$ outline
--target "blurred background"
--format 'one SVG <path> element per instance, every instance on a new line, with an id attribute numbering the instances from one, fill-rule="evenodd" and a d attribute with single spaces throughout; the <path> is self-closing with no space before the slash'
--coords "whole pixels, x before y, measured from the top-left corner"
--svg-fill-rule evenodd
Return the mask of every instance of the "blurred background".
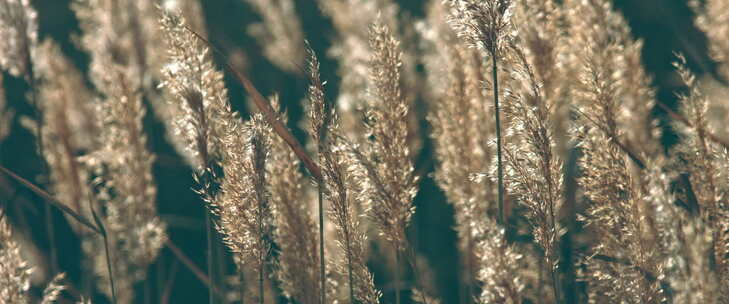
<path id="1" fill-rule="evenodd" d="M 676 105 L 675 93 L 683 90 L 670 62 L 675 61 L 674 52 L 681 52 L 687 57 L 690 68 L 699 75 L 714 74 L 714 66 L 707 54 L 705 37 L 693 24 L 693 14 L 684 0 L 619 0 L 614 3 L 630 23 L 634 37 L 644 41 L 643 64 L 651 76 L 660 100 L 671 107 Z M 201 0 L 210 40 L 230 58 L 245 68 L 255 84 L 264 95 L 278 93 L 290 117 L 290 126 L 302 141 L 306 141 L 305 133 L 298 126 L 303 114 L 301 102 L 305 96 L 307 79 L 297 74 L 288 73 L 277 68 L 263 57 L 261 47 L 246 31 L 247 25 L 261 20 L 248 5 L 240 0 Z M 164 125 L 148 112 L 145 122 L 150 148 L 156 155 L 154 172 L 158 186 L 158 209 L 162 219 L 168 223 L 170 238 L 202 269 L 205 264 L 205 226 L 203 220 L 203 203 L 193 191 L 192 170 L 165 139 Z M 438 296 L 446 303 L 459 303 L 458 262 L 452 212 L 443 195 L 427 173 L 421 183 L 415 203 L 417 208 L 409 236 L 432 269 Z M 33 193 L 0 175 L 0 201 L 7 206 L 8 216 L 24 240 L 23 245 L 35 254 L 31 262 L 37 264 L 37 285 L 48 279 L 45 262 L 49 244 L 46 233 L 43 202 Z M 10 136 L 0 144 L 0 164 L 42 186 L 47 180 L 42 174 L 41 160 L 35 153 L 34 136 L 20 124 L 20 116 L 33 116 L 33 109 L 25 100 L 28 88 L 22 79 L 3 75 L 9 107 L 16 112 Z M 75 16 L 69 7 L 70 0 L 31 0 L 38 13 L 40 39 L 50 37 L 60 43 L 63 51 L 83 71 L 88 71 L 89 57 L 73 43 L 80 32 Z M 164 248 L 162 254 L 147 274 L 151 289 L 150 299 L 157 299 L 172 277 L 171 303 L 203 303 L 208 300 L 207 289 Z M 324 17 L 313 0 L 297 0 L 296 6 L 306 37 L 321 59 L 322 78 L 327 81 L 327 98 L 335 101 L 338 85 L 337 62 L 325 55 L 335 34 L 330 20 Z M 79 282 L 81 278 L 79 241 L 60 212 L 53 209 L 59 265 L 72 282 Z M 229 75 L 225 77 L 233 108 L 245 113 L 245 94 L 241 86 Z M 416 170 L 432 173 L 434 164 L 429 137 L 421 135 L 425 147 L 416 163 Z M 392 292 L 381 264 L 374 261 L 371 265 L 378 287 L 385 292 L 384 302 L 389 304 Z M 418 18 L 423 16 L 426 0 L 399 0 L 401 12 Z M 669 147 L 676 139 L 667 128 L 664 133 L 664 144 Z M 666 126 L 663 113 L 657 109 L 656 116 Z M 378 248 L 373 248 L 373 261 L 377 260 Z M 423 119 L 422 131 L 428 129 L 427 122 Z M 97 303 L 104 303 L 99 294 Z M 140 284 L 140 295 L 144 286 Z"/>

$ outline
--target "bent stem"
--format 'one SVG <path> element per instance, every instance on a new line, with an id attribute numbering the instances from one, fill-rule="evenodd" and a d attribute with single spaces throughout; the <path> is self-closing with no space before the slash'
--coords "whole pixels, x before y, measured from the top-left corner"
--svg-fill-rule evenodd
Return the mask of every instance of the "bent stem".
<path id="1" fill-rule="evenodd" d="M 92 205 L 89 201 L 89 207 L 91 211 L 94 220 L 99 229 L 104 242 L 104 246 L 107 265 L 107 269 L 109 277 L 110 284 L 112 296 L 112 303 L 116 304 L 117 303 L 113 271 L 109 249 L 107 233 L 105 228 L 101 220 Z"/>

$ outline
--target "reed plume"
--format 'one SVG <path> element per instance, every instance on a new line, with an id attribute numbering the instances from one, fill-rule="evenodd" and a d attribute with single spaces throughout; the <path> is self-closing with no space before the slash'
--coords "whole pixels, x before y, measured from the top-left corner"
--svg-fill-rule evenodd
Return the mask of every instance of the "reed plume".
<path id="1" fill-rule="evenodd" d="M 484 237 L 472 233 L 475 225 L 488 215 L 496 214 L 497 200 L 496 185 L 489 178 L 481 183 L 469 182 L 474 173 L 488 172 L 495 152 L 494 147 L 488 143 L 493 141 L 495 134 L 494 125 L 481 123 L 493 116 L 492 109 L 482 103 L 489 98 L 491 93 L 484 88 L 483 81 L 488 72 L 486 64 L 480 59 L 484 56 L 480 50 L 466 47 L 446 21 L 450 9 L 440 1 L 433 1 L 428 10 L 428 26 L 423 32 L 424 39 L 429 42 L 425 60 L 430 91 L 428 95 L 429 109 L 428 121 L 432 124 L 431 136 L 434 142 L 436 165 L 434 177 L 438 185 L 445 193 L 448 202 L 454 206 L 456 230 L 458 234 L 463 270 L 462 279 L 462 297 L 471 298 L 476 296 L 477 259 L 475 255 L 476 244 Z"/>
<path id="2" fill-rule="evenodd" d="M 165 79 L 160 85 L 165 89 L 169 97 L 167 102 L 174 107 L 174 133 L 184 142 L 185 150 L 185 155 L 195 169 L 201 172 L 207 170 L 213 163 L 214 159 L 221 157 L 222 139 L 227 129 L 236 127 L 238 120 L 237 115 L 231 110 L 221 72 L 216 70 L 210 54 L 210 50 L 188 28 L 184 17 L 178 12 L 164 12 L 160 22 L 163 29 L 168 52 L 168 63 L 161 69 Z"/>
<path id="3" fill-rule="evenodd" d="M 34 267 L 29 264 L 24 258 L 20 246 L 13 237 L 13 232 L 6 213 L 6 209 L 0 207 L 0 299 L 2 299 L 2 303 L 22 304 L 31 302 L 32 297 L 30 292 L 31 284 L 31 276 L 34 271 Z M 48 284 L 43 293 L 40 303 L 45 304 L 55 303 L 58 300 L 60 293 L 67 288 L 62 282 L 65 277 L 65 273 L 58 273 Z"/>
<path id="4" fill-rule="evenodd" d="M 380 23 L 374 23 L 371 28 L 370 44 L 373 50 L 371 61 L 369 93 L 371 97 L 366 115 L 366 123 L 369 137 L 373 138 L 369 146 L 367 164 L 374 169 L 368 173 L 372 189 L 370 196 L 371 215 L 380 229 L 380 235 L 397 248 L 405 248 L 407 238 L 405 233 L 414 209 L 412 201 L 416 193 L 417 178 L 413 173 L 413 168 L 410 158 L 410 152 L 406 142 L 408 134 L 407 122 L 408 108 L 401 96 L 399 79 L 400 75 L 399 69 L 401 65 L 399 42 L 391 35 L 388 27 Z"/>
<path id="5" fill-rule="evenodd" d="M 505 180 L 508 192 L 528 208 L 527 217 L 533 228 L 534 239 L 543 252 L 545 261 L 551 275 L 555 301 L 561 302 L 558 271 L 559 255 L 559 239 L 564 232 L 563 228 L 559 225 L 557 216 L 563 201 L 562 169 L 563 165 L 558 151 L 553 120 L 556 119 L 552 110 L 556 108 L 555 100 L 546 99 L 541 90 L 543 87 L 521 49 L 515 46 L 511 51 L 513 69 L 512 76 L 515 80 L 510 84 L 516 87 L 508 97 L 504 111 L 505 116 L 510 122 L 508 129 L 512 135 L 504 150 L 506 169 Z"/>
<path id="6" fill-rule="evenodd" d="M 313 212 L 309 211 L 305 189 L 306 183 L 304 177 L 299 170 L 300 162 L 297 157 L 280 137 L 274 133 L 269 133 L 265 135 L 271 139 L 270 154 L 266 163 L 266 171 L 270 196 L 271 212 L 274 219 L 275 228 L 273 234 L 274 240 L 278 246 L 278 262 L 276 269 L 276 274 L 286 296 L 300 303 L 309 304 L 319 303 L 321 290 L 319 265 L 320 255 L 318 244 L 317 226 Z M 271 100 L 276 112 L 280 108 L 277 97 Z"/>
<path id="7" fill-rule="evenodd" d="M 507 219 L 505 215 L 502 155 L 502 141 L 499 96 L 498 81 L 498 60 L 511 34 L 510 21 L 513 4 L 511 0 L 490 0 L 481 2 L 469 0 L 449 0 L 448 3 L 451 7 L 451 14 L 449 22 L 458 35 L 471 46 L 487 51 L 491 58 L 492 79 L 496 136 L 497 171 L 499 223 L 506 224 Z"/>
<path id="8" fill-rule="evenodd" d="M 258 290 L 254 292 L 257 302 L 264 303 L 264 286 L 265 268 L 271 247 L 268 238 L 271 229 L 270 200 L 266 170 L 266 164 L 270 149 L 270 140 L 267 135 L 273 133 L 260 115 L 255 115 L 249 123 L 240 126 L 240 129 L 234 128 L 224 138 L 224 153 L 221 165 L 225 175 L 221 182 L 220 191 L 211 203 L 214 213 L 219 216 L 217 227 L 225 243 L 237 256 L 243 265 L 252 268 L 258 279 Z"/>
<path id="9" fill-rule="evenodd" d="M 688 186 L 691 192 L 683 191 L 680 196 L 688 210 L 697 213 L 702 223 L 706 226 L 688 227 L 694 229 L 693 233 L 698 234 L 696 241 L 709 241 L 715 266 L 715 271 L 706 273 L 715 273 L 720 282 L 729 282 L 729 245 L 729 236 L 727 228 L 729 224 L 729 209 L 727 205 L 728 186 L 723 173 L 727 168 L 729 153 L 725 147 L 709 139 L 709 134 L 715 134 L 716 128 L 711 123 L 709 115 L 709 108 L 712 97 L 704 95 L 699 88 L 700 84 L 686 66 L 686 59 L 680 55 L 675 65 L 682 80 L 689 90 L 688 93 L 679 95 L 682 105 L 680 112 L 690 124 L 676 122 L 674 125 L 681 135 L 682 141 L 674 150 L 680 171 L 686 173 Z M 729 294 L 724 290 L 721 295 L 721 299 L 726 299 Z M 706 298 L 712 298 L 712 292 L 706 292 Z M 699 243 L 696 250 L 706 246 Z M 710 288 L 711 284 L 704 286 Z"/>
<path id="10" fill-rule="evenodd" d="M 330 123 L 329 138 L 324 145 L 322 164 L 325 181 L 327 200 L 330 204 L 328 215 L 334 224 L 337 246 L 341 253 L 333 263 L 333 269 L 347 281 L 349 292 L 349 303 L 380 303 L 381 292 L 375 287 L 372 274 L 367 266 L 367 236 L 359 219 L 365 216 L 358 207 L 362 205 L 363 191 L 367 191 L 362 179 L 363 169 L 356 158 L 352 153 L 353 145 L 344 140 L 341 134 L 342 131 L 337 130 L 337 118 L 333 117 Z"/>
<path id="11" fill-rule="evenodd" d="M 19 245 L 15 241 L 12 236 L 12 231 L 7 219 L 6 211 L 4 208 L 0 210 L 0 265 L 3 265 L 0 269 L 0 298 L 9 303 L 29 303 L 29 299 L 28 292 L 30 288 L 30 276 L 32 272 L 31 266 L 21 257 Z"/>
<path id="12" fill-rule="evenodd" d="M 288 0 L 275 0 L 271 1 L 261 0 L 243 0 L 247 3 L 261 16 L 261 22 L 252 24 L 248 28 L 248 32 L 258 40 L 259 44 L 263 47 L 263 51 L 266 58 L 284 71 L 300 74 L 300 68 L 304 63 L 306 54 L 303 50 L 304 46 L 304 40 L 301 25 L 299 18 L 296 14 L 297 9 L 294 1 Z"/>
<path id="13" fill-rule="evenodd" d="M 479 303 L 506 303 L 515 304 L 522 303 L 522 293 L 525 287 L 523 280 L 519 274 L 521 254 L 513 247 L 506 242 L 504 229 L 499 227 L 493 220 L 487 219 L 474 228 L 473 234 L 485 235 L 485 237 L 477 243 L 474 250 L 478 260 L 478 272 L 477 279 L 483 284 L 481 294 L 478 300 Z"/>
<path id="14" fill-rule="evenodd" d="M 364 1 L 360 0 L 319 0 L 319 5 L 323 13 L 332 19 L 333 25 L 339 39 L 334 44 L 328 52 L 329 56 L 337 60 L 339 64 L 338 74 L 341 80 L 335 104 L 338 110 L 342 130 L 351 138 L 361 138 L 367 131 L 360 122 L 367 105 L 365 101 L 369 98 L 367 91 L 369 80 L 369 62 L 374 55 L 369 43 L 370 39 L 369 26 L 377 21 L 389 27 L 391 35 L 402 42 L 401 33 L 406 31 L 407 25 L 397 21 L 401 10 L 395 1 L 387 0 Z M 400 68 L 401 76 L 400 80 L 402 97 L 406 99 L 408 103 L 412 103 L 417 93 L 413 83 L 417 82 L 415 74 L 415 59 L 409 41 L 404 41 L 405 45 L 401 45 L 401 59 L 405 64 Z M 409 138 L 409 143 L 414 151 L 419 145 L 414 130 Z M 417 121 L 410 119 L 409 126 L 413 130 L 417 129 Z"/>
<path id="15" fill-rule="evenodd" d="M 31 5 L 29 0 L 3 0 L 0 4 L 0 38 L 2 38 L 2 42 L 0 42 L 0 67 L 15 77 L 25 77 L 27 81 L 32 81 L 33 77 L 32 59 L 38 43 L 37 32 L 37 13 Z"/>
<path id="16" fill-rule="evenodd" d="M 717 0 L 699 1 L 693 0 L 689 2 L 692 6 L 697 15 L 696 18 L 696 23 L 700 29 L 704 31 L 708 37 L 711 58 L 719 63 L 718 68 L 720 75 L 725 78 L 729 78 L 729 43 L 725 38 L 729 32 L 729 4 L 724 1 Z"/>
<path id="17" fill-rule="evenodd" d="M 363 204 L 360 197 L 363 186 L 360 179 L 361 170 L 354 156 L 350 153 L 351 143 L 347 142 L 340 129 L 338 116 L 326 104 L 323 88 L 319 75 L 319 67 L 318 60 L 313 52 L 309 49 L 311 81 L 308 94 L 310 103 L 309 118 L 311 122 L 310 132 L 318 146 L 320 157 L 320 165 L 322 169 L 324 180 L 322 191 L 329 203 L 327 214 L 331 218 L 335 228 L 336 242 L 337 247 L 341 253 L 336 255 L 332 262 L 333 270 L 347 280 L 348 297 L 346 303 L 379 303 L 381 292 L 375 288 L 372 274 L 368 269 L 366 263 L 367 237 L 362 228 L 359 218 L 364 216 L 358 207 Z"/>

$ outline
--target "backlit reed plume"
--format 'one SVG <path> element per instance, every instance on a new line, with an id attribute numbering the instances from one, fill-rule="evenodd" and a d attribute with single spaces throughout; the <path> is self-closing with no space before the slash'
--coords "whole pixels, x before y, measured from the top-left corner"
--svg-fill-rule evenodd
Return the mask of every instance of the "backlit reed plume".
<path id="1" fill-rule="evenodd" d="M 362 195 L 367 187 L 363 185 L 362 170 L 351 151 L 354 147 L 349 143 L 345 142 L 337 128 L 337 118 L 331 117 L 329 138 L 323 148 L 322 170 L 324 171 L 327 199 L 329 206 L 328 214 L 335 226 L 337 243 L 340 253 L 333 262 L 334 270 L 346 279 L 349 292 L 348 303 L 378 303 L 382 293 L 375 288 L 372 274 L 367 267 L 367 251 L 368 241 L 360 220 L 365 214 L 361 213 Z"/>
<path id="2" fill-rule="evenodd" d="M 366 263 L 367 237 L 360 224 L 360 219 L 363 215 L 360 211 L 362 189 L 361 170 L 350 150 L 352 145 L 346 142 L 339 128 L 337 116 L 326 105 L 322 84 L 319 78 L 318 61 L 314 53 L 310 51 L 310 63 L 311 83 L 308 94 L 310 103 L 309 118 L 311 122 L 311 133 L 318 145 L 320 156 L 320 164 L 324 178 L 324 192 L 329 206 L 327 214 L 335 226 L 336 244 L 341 253 L 333 255 L 333 270 L 345 279 L 347 286 L 342 286 L 348 290 L 348 298 L 340 299 L 346 303 L 379 303 L 381 293 L 375 288 L 372 274 L 368 269 Z"/>
<path id="3" fill-rule="evenodd" d="M 725 1 L 717 0 L 699 1 L 693 0 L 690 2 L 697 14 L 696 23 L 700 29 L 704 31 L 708 37 L 710 52 L 712 59 L 716 60 L 719 64 L 719 70 L 721 75 L 726 78 L 729 77 L 729 42 L 726 38 L 729 33 L 729 4 Z"/>
<path id="4" fill-rule="evenodd" d="M 523 278 L 519 275 L 521 266 L 520 261 L 522 255 L 517 252 L 516 249 L 507 243 L 505 237 L 505 230 L 497 225 L 494 220 L 487 218 L 475 226 L 473 234 L 485 236 L 475 245 L 475 254 L 478 259 L 478 273 L 477 278 L 482 284 L 482 289 L 481 294 L 478 299 L 478 303 L 504 303 L 515 304 L 522 303 L 522 293 L 525 287 Z"/>
<path id="5" fill-rule="evenodd" d="M 368 134 L 372 139 L 369 146 L 371 149 L 367 152 L 368 164 L 373 166 L 368 187 L 372 187 L 371 199 L 371 215 L 380 228 L 380 235 L 402 250 L 407 238 L 405 233 L 414 209 L 412 202 L 417 190 L 417 179 L 414 175 L 409 149 L 406 142 L 408 131 L 407 125 L 408 107 L 401 95 L 399 70 L 402 63 L 400 58 L 399 42 L 391 35 L 388 27 L 380 23 L 374 23 L 370 30 L 370 45 L 373 51 L 370 63 L 370 80 L 368 91 L 370 95 L 366 117 L 366 123 Z"/>
<path id="6" fill-rule="evenodd" d="M 576 86 L 575 101 L 581 116 L 586 119 L 585 125 L 599 130 L 634 161 L 639 161 L 641 157 L 655 153 L 657 148 L 656 131 L 650 112 L 655 102 L 655 92 L 650 86 L 650 80 L 640 64 L 642 42 L 632 40 L 626 21 L 617 13 L 612 11 L 612 7 L 609 2 L 600 0 L 584 1 L 567 1 L 567 18 L 570 23 L 570 38 L 567 42 L 575 49 L 573 63 L 578 66 L 578 78 L 581 82 Z"/>
<path id="7" fill-rule="evenodd" d="M 79 72 L 62 54 L 60 48 L 49 40 L 43 42 L 38 49 L 38 56 L 34 63 L 39 80 L 38 97 L 42 105 L 44 126 L 43 131 L 44 142 L 43 155 L 49 167 L 49 182 L 51 191 L 59 201 L 86 218 L 91 218 L 90 206 L 96 204 L 95 196 L 89 183 L 93 174 L 83 158 L 78 157 L 84 151 L 94 149 L 97 145 L 98 130 L 95 124 L 83 118 L 93 116 L 93 106 L 87 102 L 94 96 L 87 89 Z M 92 231 L 72 220 L 70 224 L 81 237 L 91 237 Z M 90 252 L 97 252 L 88 248 Z"/>
<path id="8" fill-rule="evenodd" d="M 309 78 L 310 83 L 307 91 L 310 109 L 309 114 L 310 125 L 309 132 L 317 146 L 318 163 L 322 164 L 324 155 L 326 137 L 329 130 L 330 116 L 326 107 L 325 96 L 320 76 L 320 65 L 315 53 L 307 43 L 306 48 L 307 53 Z M 319 254 L 320 258 L 319 262 L 320 274 L 320 303 L 326 303 L 326 281 L 325 274 L 327 273 L 326 269 L 325 238 L 325 229 L 324 192 L 328 189 L 322 180 L 317 185 L 318 202 L 317 202 L 319 230 Z M 350 279 L 350 302 L 353 297 Z"/>
<path id="9" fill-rule="evenodd" d="M 408 134 L 408 102 L 402 97 L 400 83 L 400 68 L 402 64 L 399 42 L 392 36 L 389 28 L 378 21 L 370 26 L 370 46 L 372 50 L 368 88 L 369 97 L 365 117 L 367 134 L 370 139 L 367 146 L 361 146 L 366 149 L 364 164 L 368 180 L 365 185 L 369 190 L 365 192 L 372 220 L 378 226 L 380 236 L 389 242 L 393 249 L 397 261 L 401 250 L 408 249 L 406 230 L 415 211 L 412 202 L 417 192 L 418 179 L 414 174 L 410 151 L 407 142 Z M 399 291 L 396 290 L 397 303 L 399 301 Z M 396 270 L 401 266 L 396 262 Z"/>
<path id="10" fill-rule="evenodd" d="M 339 63 L 338 75 L 340 79 L 339 91 L 336 100 L 337 109 L 341 119 L 342 129 L 346 135 L 355 138 L 365 133 L 361 121 L 362 111 L 364 102 L 367 98 L 366 92 L 369 75 L 368 65 L 373 53 L 369 46 L 368 26 L 378 19 L 392 29 L 397 29 L 397 18 L 399 7 L 391 0 L 377 0 L 373 1 L 353 0 L 319 0 L 319 5 L 323 13 L 332 19 L 333 26 L 337 33 L 337 40 L 328 52 L 329 56 L 335 58 Z"/>
<path id="11" fill-rule="evenodd" d="M 21 256 L 20 248 L 13 238 L 11 228 L 7 220 L 7 211 L 4 209 L 0 209 L 0 266 L 0 298 L 9 303 L 29 303 L 30 276 L 32 272 L 32 268 Z"/>
<path id="12" fill-rule="evenodd" d="M 78 1 L 75 6 L 84 31 L 83 42 L 91 56 L 90 77 L 101 96 L 95 112 L 100 133 L 100 145 L 93 153 L 95 166 L 102 169 L 96 179 L 102 194 L 99 198 L 106 215 L 102 217 L 108 226 L 106 230 L 109 236 L 115 280 L 119 303 L 131 303 L 134 298 L 134 284 L 145 279 L 147 266 L 155 260 L 166 239 L 164 224 L 156 217 L 156 188 L 152 172 L 154 157 L 148 149 L 142 123 L 146 112 L 143 102 L 143 77 L 151 72 L 147 66 L 148 52 L 133 52 L 142 46 L 136 45 L 139 41 L 140 12 L 134 11 L 143 7 L 134 7 L 122 15 L 113 14 L 114 8 L 123 3 L 129 7 L 138 5 L 132 2 Z M 105 259 L 98 259 L 97 268 L 106 270 Z"/>
<path id="13" fill-rule="evenodd" d="M 459 250 L 462 256 L 461 261 L 463 268 L 461 296 L 469 298 L 475 297 L 476 260 L 475 247 L 479 239 L 485 236 L 473 234 L 473 229 L 487 214 L 494 215 L 496 206 L 496 185 L 489 178 L 480 183 L 470 182 L 471 174 L 488 171 L 495 151 L 493 146 L 488 144 L 494 139 L 494 125 L 481 123 L 493 117 L 492 108 L 484 105 L 484 101 L 490 98 L 490 92 L 485 89 L 482 83 L 488 72 L 481 50 L 465 47 L 445 21 L 449 10 L 441 1 L 432 1 L 428 11 L 428 27 L 423 30 L 423 36 L 429 43 L 425 59 L 426 68 L 428 72 L 429 108 L 428 120 L 432 126 L 431 136 L 434 142 L 436 162 L 435 179 L 440 188 L 444 191 L 449 203 L 454 206 L 456 230 L 459 238 Z"/>
<path id="14" fill-rule="evenodd" d="M 231 109 L 223 79 L 223 74 L 215 68 L 210 51 L 197 34 L 191 31 L 180 11 L 164 11 L 160 21 L 168 51 L 167 63 L 162 70 L 164 78 L 160 85 L 164 88 L 170 105 L 168 118 L 172 119 L 173 133 L 184 148 L 183 154 L 195 170 L 194 177 L 200 188 L 195 191 L 209 204 L 213 204 L 216 199 L 218 186 L 221 181 L 217 178 L 215 169 L 224 155 L 226 137 L 239 135 L 242 124 L 237 114 Z M 218 285 L 213 269 L 215 264 L 214 258 L 215 238 L 211 214 L 205 210 L 207 237 L 207 270 L 213 286 Z M 208 300 L 213 303 L 215 295 L 210 291 Z"/>
<path id="15" fill-rule="evenodd" d="M 674 172 L 667 170 L 663 159 L 659 158 L 648 163 L 644 178 L 645 186 L 648 190 L 643 199 L 649 204 L 653 218 L 648 221 L 653 227 L 658 246 L 661 250 L 660 254 L 662 261 L 658 280 L 665 280 L 664 286 L 668 284 L 667 298 L 676 303 L 719 303 L 719 287 L 721 283 L 712 269 L 711 262 L 706 258 L 712 254 L 713 238 L 711 228 L 700 218 L 691 215 L 689 210 L 676 203 L 676 198 L 671 189 L 671 185 L 675 178 Z"/>
<path id="16" fill-rule="evenodd" d="M 33 272 L 33 267 L 23 258 L 21 249 L 19 245 L 15 240 L 13 236 L 12 228 L 8 220 L 7 210 L 0 208 L 0 297 L 2 303 L 22 304 L 31 303 L 30 289 L 31 285 L 31 276 Z M 45 304 L 55 303 L 61 293 L 66 287 L 62 283 L 65 277 L 65 273 L 58 273 L 49 283 L 45 289 L 40 303 Z"/>
<path id="17" fill-rule="evenodd" d="M 237 115 L 231 110 L 228 100 L 227 91 L 223 82 L 223 74 L 215 68 L 209 49 L 190 31 L 186 27 L 186 20 L 177 12 L 164 12 L 161 22 L 168 51 L 168 60 L 162 71 L 165 80 L 160 84 L 169 95 L 168 102 L 175 107 L 174 112 L 174 133 L 185 142 L 185 155 L 197 170 L 202 171 L 212 164 L 213 159 L 220 156 L 222 147 L 220 142 L 227 130 L 234 127 L 238 120 Z"/>
<path id="18" fill-rule="evenodd" d="M 623 301 L 649 303 L 659 302 L 665 295 L 665 288 L 654 278 L 660 274 L 660 252 L 651 223 L 650 207 L 644 198 L 650 189 L 646 188 L 642 173 L 647 161 L 656 159 L 658 131 L 649 113 L 654 101 L 653 91 L 648 85 L 648 79 L 640 65 L 640 43 L 632 41 L 625 21 L 616 13 L 611 11 L 611 5 L 605 1 L 567 2 L 571 32 L 571 44 L 575 49 L 586 50 L 574 54 L 582 66 L 578 71 L 580 81 L 576 86 L 575 102 L 580 126 L 576 134 L 584 155 L 579 163 L 583 171 L 579 183 L 589 201 L 586 224 L 598 236 L 597 243 L 592 250 L 594 255 L 586 261 L 589 281 L 592 287 L 587 294 L 592 301 Z"/>
<path id="19" fill-rule="evenodd" d="M 41 304 L 48 304 L 55 303 L 59 297 L 62 292 L 68 288 L 62 283 L 65 279 L 65 273 L 60 273 L 54 277 L 49 283 L 43 292 L 43 296 Z"/>
<path id="20" fill-rule="evenodd" d="M 512 90 L 505 100 L 504 114 L 509 122 L 508 130 L 511 135 L 509 140 L 504 147 L 504 152 L 506 167 L 505 177 L 508 193 L 521 202 L 528 210 L 526 215 L 533 228 L 532 232 L 536 243 L 540 246 L 546 264 L 551 276 L 555 302 L 561 302 L 558 273 L 559 253 L 559 238 L 565 232 L 559 225 L 557 216 L 563 201 L 562 170 L 563 166 L 555 136 L 556 117 L 553 110 L 557 108 L 556 100 L 546 98 L 541 91 L 543 87 L 520 47 L 515 47 L 510 51 L 512 70 Z"/>
<path id="21" fill-rule="evenodd" d="M 304 63 L 305 58 L 303 34 L 300 21 L 296 13 L 295 1 L 289 0 L 244 0 L 261 16 L 262 22 L 249 25 L 248 32 L 257 39 L 262 48 L 266 58 L 280 68 L 288 72 L 297 73 L 301 72 L 300 68 Z"/>
<path id="22" fill-rule="evenodd" d="M 314 215 L 307 202 L 308 197 L 305 191 L 306 181 L 300 170 L 300 161 L 284 141 L 276 133 L 270 133 L 265 135 L 271 139 L 270 151 L 266 165 L 266 170 L 271 210 L 274 220 L 275 228 L 273 233 L 274 239 L 279 248 L 278 261 L 276 272 L 281 288 L 286 296 L 302 304 L 312 304 L 319 303 L 320 290 L 319 249 L 317 226 Z M 277 98 L 272 99 L 273 108 L 278 111 L 279 107 Z M 283 113 L 280 120 L 285 121 Z"/>
<path id="23" fill-rule="evenodd" d="M 269 177 L 266 172 L 266 165 L 270 150 L 270 140 L 268 136 L 273 132 L 260 115 L 255 115 L 249 123 L 231 129 L 222 140 L 224 145 L 222 164 L 225 177 L 222 179 L 219 192 L 211 203 L 214 211 L 219 217 L 217 226 L 227 246 L 233 251 L 244 266 L 252 269 L 258 280 L 258 291 L 252 291 L 258 303 L 264 303 L 264 284 L 265 270 L 271 246 L 268 240 L 271 229 L 271 217 L 270 194 L 268 190 Z"/>
<path id="24" fill-rule="evenodd" d="M 158 11 L 155 7 L 154 1 L 132 0 L 113 1 L 109 0 L 75 0 L 71 5 L 80 22 L 80 26 L 84 33 L 81 39 L 81 46 L 93 55 L 89 73 L 94 78 L 102 78 L 105 72 L 105 68 L 108 62 L 122 66 L 126 68 L 130 82 L 137 83 L 145 90 L 151 89 L 150 85 L 158 81 L 161 66 L 165 54 L 158 21 Z M 98 86 L 98 81 L 94 82 Z"/>
<path id="25" fill-rule="evenodd" d="M 0 40 L 0 68 L 8 72 L 15 77 L 25 77 L 29 81 L 33 81 L 32 68 L 32 59 L 34 56 L 33 52 L 37 45 L 37 14 L 30 4 L 30 0 L 2 0 L 0 3 Z"/>
<path id="26" fill-rule="evenodd" d="M 716 134 L 716 127 L 710 124 L 708 112 L 711 100 L 711 96 L 705 96 L 699 89 L 700 85 L 693 74 L 686 68 L 686 60 L 680 55 L 679 60 L 675 65 L 682 80 L 689 89 L 688 93 L 679 96 L 682 104 L 680 113 L 687 119 L 689 125 L 678 121 L 674 124 L 680 135 L 682 140 L 675 150 L 681 172 L 686 172 L 691 193 L 685 193 L 680 197 L 689 204 L 690 210 L 699 215 L 711 233 L 710 238 L 716 273 L 722 284 L 729 283 L 729 230 L 729 184 L 724 173 L 729 167 L 729 150 L 708 138 L 709 134 Z M 729 292 L 724 291 L 721 299 L 729 299 Z"/>
<path id="27" fill-rule="evenodd" d="M 502 140 L 499 97 L 500 93 L 498 87 L 499 80 L 498 75 L 498 63 L 500 54 L 506 45 L 512 32 L 510 25 L 513 4 L 511 0 L 488 0 L 484 1 L 464 0 L 447 0 L 451 8 L 451 14 L 449 22 L 458 35 L 471 46 L 488 51 L 491 58 L 492 79 L 496 136 L 497 156 L 498 205 L 499 211 L 499 223 L 506 223 L 504 200 L 504 195 L 502 153 Z"/>

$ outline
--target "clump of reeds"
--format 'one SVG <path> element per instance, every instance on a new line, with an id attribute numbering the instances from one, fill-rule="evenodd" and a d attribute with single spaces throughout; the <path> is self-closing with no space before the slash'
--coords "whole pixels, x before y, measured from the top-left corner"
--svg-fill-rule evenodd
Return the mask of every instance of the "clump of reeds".
<path id="1" fill-rule="evenodd" d="M 49 247 L 49 281 L 44 291 L 31 289 L 31 270 L 47 267 L 24 253 L 4 199 L 0 208 L 0 303 L 54 302 L 65 296 L 87 302 L 99 290 L 115 302 L 130 303 L 152 295 L 136 293 L 165 246 L 209 288 L 210 302 L 227 302 L 233 292 L 241 302 L 273 303 L 280 296 L 297 303 L 446 303 L 424 282 L 428 277 L 411 230 L 421 179 L 433 178 L 454 210 L 461 303 L 722 303 L 729 299 L 729 159 L 723 79 L 709 91 L 710 82 L 693 75 L 684 56 L 677 55 L 676 71 L 686 91 L 678 95 L 678 111 L 658 100 L 648 72 L 641 66 L 642 43 L 633 39 L 627 23 L 607 0 L 431 0 L 425 17 L 412 26 L 395 1 L 321 0 L 316 3 L 337 31 L 329 56 L 339 62 L 340 93 L 329 103 L 320 61 L 306 41 L 293 0 L 246 1 L 263 18 L 248 30 L 262 44 L 264 56 L 286 73 L 307 78 L 308 139 L 296 138 L 288 126 L 291 101 L 263 97 L 243 71 L 234 68 L 207 37 L 198 1 L 153 3 L 139 0 L 76 0 L 73 5 L 82 31 L 78 44 L 91 57 L 88 78 L 69 61 L 53 40 L 37 41 L 37 15 L 27 0 L 0 0 L 0 77 L 24 78 L 34 118 L 15 119 L 0 90 L 0 142 L 9 134 L 11 121 L 20 120 L 34 132 L 43 164 L 39 186 L 1 166 L 0 190 L 18 184 L 63 211 L 80 241 L 84 259 L 81 283 L 66 279 L 59 270 L 51 211 L 45 213 Z M 207 266 L 202 271 L 166 236 L 168 227 L 158 215 L 155 157 L 145 125 L 148 103 L 171 132 L 167 135 L 194 171 L 195 190 L 205 204 Z M 727 76 L 727 6 L 720 0 L 693 3 L 699 27 L 707 32 L 719 75 Z M 213 52 L 254 102 L 251 115 L 235 112 Z M 664 110 L 679 138 L 673 147 L 664 147 L 653 107 Z M 236 264 L 234 272 L 224 269 L 229 257 L 216 247 L 225 245 Z M 434 155 L 417 155 L 422 142 L 433 145 Z M 234 293 L 224 276 L 235 273 L 239 285 Z M 310 156 L 300 141 L 310 141 L 316 156 Z M 432 173 L 422 160 L 435 161 Z M 412 124 L 425 116 L 426 126 Z M 169 287 L 159 298 L 169 299 Z"/>

